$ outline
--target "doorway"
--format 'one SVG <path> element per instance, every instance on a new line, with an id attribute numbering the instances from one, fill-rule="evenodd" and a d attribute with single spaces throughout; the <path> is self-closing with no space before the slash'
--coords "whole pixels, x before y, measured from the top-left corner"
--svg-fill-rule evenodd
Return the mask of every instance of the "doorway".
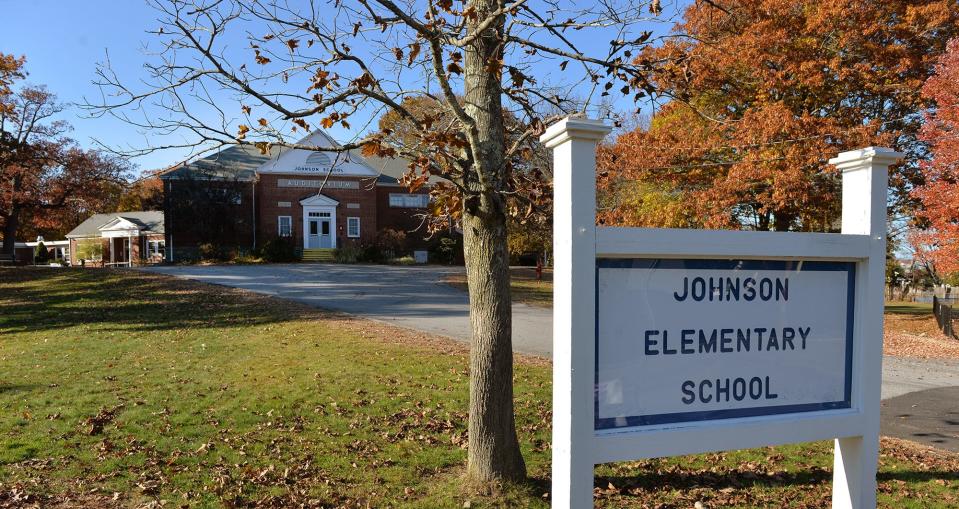
<path id="1" fill-rule="evenodd" d="M 313 249 L 316 248 L 330 248 L 334 247 L 332 237 L 331 212 L 309 212 L 307 223 L 308 227 L 307 242 L 307 248 Z"/>

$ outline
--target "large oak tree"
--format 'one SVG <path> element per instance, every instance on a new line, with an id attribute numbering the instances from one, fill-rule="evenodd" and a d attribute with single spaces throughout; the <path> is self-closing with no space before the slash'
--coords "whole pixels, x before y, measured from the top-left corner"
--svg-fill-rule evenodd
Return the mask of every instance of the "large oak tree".
<path id="1" fill-rule="evenodd" d="M 838 216 L 839 175 L 825 162 L 839 151 L 871 144 L 891 146 L 909 152 L 913 159 L 924 151 L 916 137 L 926 102 L 918 92 L 948 40 L 959 31 L 959 8 L 954 0 L 716 0 L 691 4 L 675 33 L 685 36 L 643 51 L 638 58 L 670 62 L 657 68 L 654 81 L 669 100 L 644 127 L 623 135 L 603 152 L 602 220 L 619 224 L 753 228 L 763 230 L 834 230 Z M 920 179 L 915 165 L 900 165 L 893 171 L 891 204 L 898 214 L 912 206 L 908 190 Z"/>
<path id="2" fill-rule="evenodd" d="M 495 0 L 407 0 L 349 0 L 317 3 L 280 0 L 153 0 L 160 14 L 155 37 L 163 53 L 147 65 L 149 88 L 126 85 L 135 79 L 120 79 L 107 64 L 99 70 L 108 100 L 99 108 L 152 132 L 192 134 L 188 142 L 157 143 L 141 150 L 187 145 L 208 148 L 237 143 L 258 144 L 265 153 L 274 145 L 321 151 L 363 149 L 367 154 L 408 156 L 414 161 L 407 181 L 416 186 L 432 174 L 445 180 L 447 209 L 455 211 L 463 234 L 469 289 L 471 328 L 468 476 L 475 481 L 524 478 L 526 472 L 516 436 L 513 410 L 511 314 L 507 244 L 508 218 L 523 208 L 511 205 L 513 161 L 556 118 L 581 111 L 610 92 L 640 97 L 653 91 L 646 78 L 651 63 L 631 59 L 651 39 L 647 21 L 660 10 L 658 2 L 604 2 L 583 6 L 571 1 Z M 303 134 L 318 127 L 364 128 L 386 111 L 404 118 L 415 128 L 416 150 L 394 144 L 388 135 L 374 132 L 334 148 L 297 144 Z M 403 99 L 428 96 L 436 103 L 436 111 L 423 116 L 411 110 Z M 246 50 L 236 49 L 237 37 L 245 38 Z M 579 90 L 582 100 L 570 100 L 571 90 Z"/>
<path id="3" fill-rule="evenodd" d="M 0 53 L 0 67 L 13 68 L 9 73 L 0 72 L 0 223 L 3 233 L 2 254 L 13 255 L 17 235 L 47 232 L 62 235 L 92 212 L 113 206 L 107 203 L 117 196 L 129 167 L 124 160 L 108 154 L 83 149 L 65 135 L 70 126 L 56 118 L 63 109 L 54 95 L 42 87 L 14 86 L 24 75 L 21 69 L 24 59 L 12 59 Z"/>

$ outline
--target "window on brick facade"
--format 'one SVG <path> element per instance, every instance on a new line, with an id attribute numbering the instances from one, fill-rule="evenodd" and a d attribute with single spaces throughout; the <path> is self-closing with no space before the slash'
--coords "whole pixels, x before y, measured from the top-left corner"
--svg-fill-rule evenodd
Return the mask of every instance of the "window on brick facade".
<path id="1" fill-rule="evenodd" d="M 360 236 L 360 217 L 347 217 L 347 236 L 351 238 L 356 238 Z"/>
<path id="2" fill-rule="evenodd" d="M 278 216 L 278 235 L 281 237 L 292 237 L 292 216 Z"/>
<path id="3" fill-rule="evenodd" d="M 389 206 L 393 208 L 427 208 L 429 201 L 429 194 L 416 194 L 390 193 L 389 198 Z"/>
<path id="4" fill-rule="evenodd" d="M 165 256 L 165 240 L 150 240 L 147 244 L 147 258 L 151 258 L 155 256 L 162 258 L 166 257 Z"/>

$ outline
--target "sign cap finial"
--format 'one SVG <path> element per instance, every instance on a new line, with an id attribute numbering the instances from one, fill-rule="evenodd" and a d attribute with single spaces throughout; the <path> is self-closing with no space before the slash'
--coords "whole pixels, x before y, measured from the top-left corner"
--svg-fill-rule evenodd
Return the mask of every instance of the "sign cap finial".
<path id="1" fill-rule="evenodd" d="M 558 121 L 547 128 L 544 134 L 540 137 L 540 141 L 548 148 L 553 148 L 567 141 L 574 140 L 600 142 L 612 129 L 601 120 L 590 119 L 576 115 L 577 116 L 570 115 Z"/>
<path id="2" fill-rule="evenodd" d="M 842 171 L 847 171 L 874 164 L 879 164 L 888 166 L 897 162 L 905 157 L 905 153 L 896 151 L 890 148 L 870 146 L 860 149 L 842 152 L 836 157 L 828 160 L 828 163 L 834 165 Z"/>

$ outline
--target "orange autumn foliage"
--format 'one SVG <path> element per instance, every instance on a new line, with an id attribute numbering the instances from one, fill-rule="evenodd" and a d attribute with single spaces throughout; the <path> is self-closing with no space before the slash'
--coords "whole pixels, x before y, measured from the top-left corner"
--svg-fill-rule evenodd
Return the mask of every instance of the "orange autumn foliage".
<path id="1" fill-rule="evenodd" d="M 888 0 L 865 2 L 850 0 L 719 0 L 692 4 L 675 30 L 678 36 L 662 46 L 645 50 L 637 59 L 655 64 L 655 83 L 667 100 L 645 127 L 621 135 L 613 144 L 600 149 L 600 221 L 612 224 L 819 231 L 835 230 L 839 213 L 839 175 L 825 161 L 840 151 L 867 145 L 886 145 L 915 154 L 922 152 L 917 137 L 924 100 L 918 92 L 947 40 L 958 32 L 959 8 L 954 0 Z M 901 209 L 910 206 L 908 189 L 918 178 L 914 166 L 901 165 L 893 171 L 893 204 Z M 648 184 L 660 189 L 662 207 L 635 208 L 637 202 L 647 203 Z"/>
<path id="2" fill-rule="evenodd" d="M 959 272 L 959 38 L 950 42 L 947 52 L 939 59 L 935 75 L 929 78 L 922 90 L 923 96 L 934 102 L 935 108 L 928 114 L 919 138 L 929 144 L 931 158 L 920 165 L 927 182 L 915 189 L 914 194 L 923 204 L 921 219 L 927 222 L 928 228 L 915 234 L 912 240 L 924 261 L 931 262 L 940 274 Z"/>

